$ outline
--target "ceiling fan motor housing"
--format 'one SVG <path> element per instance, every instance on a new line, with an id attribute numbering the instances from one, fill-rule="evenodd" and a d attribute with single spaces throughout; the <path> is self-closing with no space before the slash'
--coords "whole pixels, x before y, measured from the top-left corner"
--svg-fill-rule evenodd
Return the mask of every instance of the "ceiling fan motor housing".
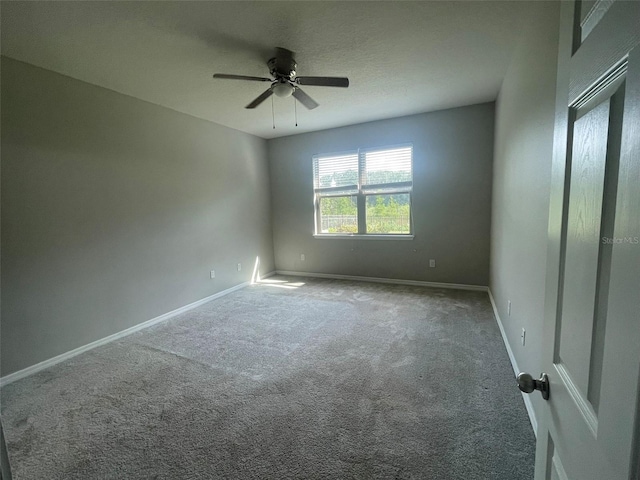
<path id="1" fill-rule="evenodd" d="M 275 57 L 270 59 L 267 63 L 270 70 L 271 75 L 277 79 L 284 78 L 290 80 L 294 78 L 296 74 L 297 65 L 293 57 L 281 58 L 283 57 Z"/>

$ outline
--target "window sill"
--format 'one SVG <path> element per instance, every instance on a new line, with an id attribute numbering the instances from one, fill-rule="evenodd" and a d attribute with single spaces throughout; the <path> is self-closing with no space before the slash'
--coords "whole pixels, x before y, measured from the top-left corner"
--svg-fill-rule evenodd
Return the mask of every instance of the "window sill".
<path id="1" fill-rule="evenodd" d="M 413 240 L 415 235 L 374 234 L 314 234 L 313 237 L 317 239 L 332 239 L 371 240 Z"/>

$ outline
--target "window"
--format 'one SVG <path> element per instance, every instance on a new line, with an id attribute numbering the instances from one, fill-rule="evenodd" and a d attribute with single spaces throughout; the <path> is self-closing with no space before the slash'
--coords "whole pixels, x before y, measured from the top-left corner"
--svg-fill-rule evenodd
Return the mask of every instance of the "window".
<path id="1" fill-rule="evenodd" d="M 412 145 L 369 149 L 330 155 L 318 155 L 313 157 L 316 235 L 326 236 L 365 235 L 399 235 L 410 236 L 412 232 L 411 210 L 412 174 Z"/>

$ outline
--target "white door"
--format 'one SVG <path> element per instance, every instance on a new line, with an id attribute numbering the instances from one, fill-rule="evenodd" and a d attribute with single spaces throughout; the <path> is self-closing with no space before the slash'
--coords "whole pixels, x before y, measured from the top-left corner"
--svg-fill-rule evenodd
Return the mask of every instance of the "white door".
<path id="1" fill-rule="evenodd" d="M 638 479 L 640 375 L 640 46 L 640 1 L 634 0 L 562 1 L 558 80 L 545 308 L 545 371 L 549 376 L 550 394 L 539 422 L 536 459 L 536 479 L 609 480 Z"/>

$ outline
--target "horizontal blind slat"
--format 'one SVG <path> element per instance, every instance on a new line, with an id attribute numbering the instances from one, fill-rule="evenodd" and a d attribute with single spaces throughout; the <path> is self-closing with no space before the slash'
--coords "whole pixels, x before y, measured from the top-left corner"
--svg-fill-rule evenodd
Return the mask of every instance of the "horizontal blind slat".
<path id="1" fill-rule="evenodd" d="M 353 186 L 358 184 L 358 156 L 356 152 L 347 154 L 314 157 L 313 161 L 314 171 L 314 186 L 316 189 L 321 188 L 329 188 Z"/>
<path id="2" fill-rule="evenodd" d="M 361 181 L 363 185 L 374 185 L 412 182 L 412 146 L 383 149 L 369 150 L 361 151 L 360 156 L 361 168 L 363 172 Z"/>
<path id="3" fill-rule="evenodd" d="M 315 192 L 316 196 L 320 197 L 337 196 L 349 196 L 358 194 L 358 190 L 357 186 L 348 186 L 346 187 L 342 187 L 321 189 L 317 189 L 313 192 Z"/>

